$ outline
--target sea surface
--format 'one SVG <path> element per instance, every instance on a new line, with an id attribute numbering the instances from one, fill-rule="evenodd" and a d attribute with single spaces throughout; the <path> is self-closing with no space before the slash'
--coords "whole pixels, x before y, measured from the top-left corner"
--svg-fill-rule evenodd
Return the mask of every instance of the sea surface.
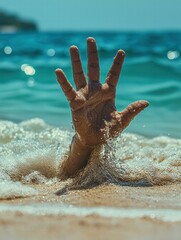
<path id="1" fill-rule="evenodd" d="M 142 186 L 149 186 L 180 183 L 181 179 L 181 48 L 181 32 L 159 32 L 155 33 L 115 32 L 88 33 L 82 32 L 71 33 L 67 32 L 47 33 L 32 33 L 0 34 L 0 51 L 0 199 L 10 199 L 18 197 L 25 197 L 39 194 L 38 190 L 34 188 L 32 184 L 51 185 L 59 182 L 58 175 L 65 153 L 68 149 L 74 132 L 72 124 L 69 106 L 56 80 L 55 69 L 59 67 L 63 69 L 69 80 L 73 84 L 71 65 L 69 53 L 69 47 L 74 44 L 79 47 L 84 68 L 86 73 L 87 57 L 86 38 L 92 35 L 96 39 L 99 52 L 101 71 L 101 82 L 104 82 L 109 68 L 118 49 L 123 49 L 127 54 L 117 89 L 116 105 L 119 111 L 130 103 L 140 99 L 144 99 L 150 102 L 150 106 L 141 113 L 130 125 L 120 137 L 101 149 L 96 149 L 88 165 L 77 179 L 72 183 L 73 188 L 84 188 L 105 182 L 128 184 L 134 184 Z"/>
<path id="2" fill-rule="evenodd" d="M 141 33 L 81 33 L 52 33 L 0 34 L 0 51 L 0 119 L 12 121 L 17 123 L 29 119 L 36 118 L 40 118 L 49 124 L 63 128 L 70 129 L 72 128 L 71 118 L 69 106 L 56 81 L 55 70 L 58 67 L 62 68 L 65 72 L 70 82 L 73 82 L 70 57 L 69 54 L 69 47 L 74 44 L 79 47 L 84 68 L 86 74 L 87 59 L 86 38 L 91 35 L 97 40 L 101 69 L 101 82 L 104 82 L 107 74 L 117 50 L 121 48 L 126 51 L 126 57 L 121 76 L 117 89 L 117 93 L 116 104 L 119 111 L 133 101 L 140 99 L 147 99 L 150 103 L 150 107 L 141 114 L 128 129 L 128 131 L 137 133 L 152 137 L 157 136 L 169 136 L 175 138 L 181 138 L 181 127 L 179 119 L 181 118 L 181 32 Z"/>

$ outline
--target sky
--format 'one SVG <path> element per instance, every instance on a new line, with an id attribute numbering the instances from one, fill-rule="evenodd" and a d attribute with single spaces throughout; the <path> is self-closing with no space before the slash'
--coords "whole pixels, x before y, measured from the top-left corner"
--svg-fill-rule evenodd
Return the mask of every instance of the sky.
<path id="1" fill-rule="evenodd" d="M 136 31 L 155 30 L 157 31 L 162 30 L 181 30 L 181 0 L 88 0 L 15 0 L 0 0 L 0 8 L 12 13 L 16 14 L 25 19 L 34 20 L 42 31 L 81 30 L 113 30 L 111 31 L 120 30 L 132 30 Z"/>

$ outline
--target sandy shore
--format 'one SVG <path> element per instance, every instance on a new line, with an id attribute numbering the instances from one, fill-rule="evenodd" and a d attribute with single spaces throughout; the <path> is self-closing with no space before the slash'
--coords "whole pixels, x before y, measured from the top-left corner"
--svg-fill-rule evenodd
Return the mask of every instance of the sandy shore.
<path id="1" fill-rule="evenodd" d="M 135 239 L 173 239 L 180 239 L 181 229 L 181 221 L 171 221 L 174 219 L 167 220 L 159 219 L 154 216 L 131 217 L 111 216 L 104 217 L 98 214 L 91 214 L 80 216 L 73 214 L 65 215 L 67 214 L 52 214 L 48 213 L 39 214 L 36 212 L 27 213 L 23 211 L 24 207 L 38 205 L 45 206 L 69 205 L 79 207 L 97 208 L 102 207 L 122 209 L 129 211 L 134 209 L 163 210 L 163 211 L 174 210 L 181 211 L 181 193 L 179 185 L 175 185 L 147 187 L 130 187 L 110 185 L 103 185 L 92 189 L 72 191 L 59 196 L 53 194 L 59 189 L 64 186 L 64 182 L 53 186 L 37 185 L 32 186 L 39 190 L 39 194 L 33 197 L 4 200 L 0 202 L 0 206 L 9 206 L 10 210 L 14 206 L 19 207 L 19 210 L 5 211 L 0 211 L 0 239 L 5 240 L 14 239 L 12 240 L 37 239 L 75 239 L 79 240 L 84 239 Z"/>
<path id="2" fill-rule="evenodd" d="M 148 219 L 147 218 L 143 219 L 123 219 L 105 218 L 94 216 L 82 217 L 68 216 L 56 217 L 46 216 L 40 217 L 23 215 L 16 213 L 18 214 L 5 214 L 1 215 L 0 219 L 0 239 L 5 240 L 14 239 L 12 240 L 37 239 L 74 239 L 78 240 L 87 239 L 132 239 L 136 240 L 147 239 L 157 239 L 161 240 L 172 239 L 180 239 L 181 223 L 167 223 L 156 220 Z"/>

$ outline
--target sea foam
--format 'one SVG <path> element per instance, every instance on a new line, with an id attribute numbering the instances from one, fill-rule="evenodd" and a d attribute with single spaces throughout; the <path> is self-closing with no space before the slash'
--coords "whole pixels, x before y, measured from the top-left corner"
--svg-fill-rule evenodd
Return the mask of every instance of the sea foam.
<path id="1" fill-rule="evenodd" d="M 4 199 L 29 196 L 37 194 L 37 190 L 32 187 L 32 184 L 53 184 L 59 181 L 59 174 L 64 156 L 68 150 L 74 132 L 71 132 L 47 125 L 42 119 L 31 119 L 18 124 L 8 121 L 0 121 L 0 199 Z M 181 182 L 181 139 L 174 139 L 162 136 L 150 139 L 139 135 L 128 133 L 124 133 L 115 140 L 110 142 L 105 146 L 95 149 L 86 167 L 71 183 L 69 187 L 72 188 L 90 187 L 94 185 L 107 182 L 123 184 L 152 185 L 169 184 L 167 183 Z"/>
<path id="2" fill-rule="evenodd" d="M 46 215 L 53 216 L 90 216 L 94 215 L 99 216 L 106 218 L 128 218 L 132 219 L 137 218 L 145 218 L 156 219 L 167 222 L 181 222 L 181 211 L 177 209 L 178 210 L 172 209 L 150 209 L 138 208 L 134 209 L 134 208 L 130 209 L 107 207 L 80 207 L 63 204 L 52 204 L 43 203 L 45 204 L 21 205 L 17 205 L 1 204 L 0 213 L 15 212 L 32 215 L 42 216 Z"/>

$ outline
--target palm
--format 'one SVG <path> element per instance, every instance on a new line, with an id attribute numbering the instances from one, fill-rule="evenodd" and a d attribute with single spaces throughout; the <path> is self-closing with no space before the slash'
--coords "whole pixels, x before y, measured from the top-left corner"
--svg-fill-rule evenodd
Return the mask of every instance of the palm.
<path id="1" fill-rule="evenodd" d="M 114 60 L 111 68 L 107 76 L 106 81 L 103 85 L 99 81 L 99 62 L 95 39 L 89 37 L 87 41 L 88 49 L 88 83 L 86 83 L 86 79 L 82 69 L 78 48 L 74 46 L 70 48 L 73 70 L 74 79 L 76 86 L 76 92 L 72 87 L 66 78 L 62 70 L 58 69 L 56 72 L 58 81 L 60 84 L 70 104 L 72 112 L 72 117 L 76 132 L 83 143 L 87 145 L 96 145 L 105 142 L 107 138 L 116 136 L 127 127 L 131 120 L 143 109 L 148 106 L 147 102 L 142 100 L 133 103 L 121 112 L 116 112 L 115 101 L 115 96 L 116 88 L 125 54 L 122 50 L 119 50 Z"/>
<path id="2" fill-rule="evenodd" d="M 108 86 L 102 85 L 98 85 L 92 82 L 91 85 L 85 87 L 83 92 L 79 91 L 79 96 L 71 104 L 72 108 L 73 122 L 76 130 L 79 135 L 84 140 L 86 144 L 91 145 L 96 145 L 104 141 L 104 135 L 105 123 L 110 122 L 112 118 L 111 115 L 115 110 L 115 107 L 112 100 L 111 100 L 114 96 L 113 91 L 104 88 L 108 88 Z"/>

